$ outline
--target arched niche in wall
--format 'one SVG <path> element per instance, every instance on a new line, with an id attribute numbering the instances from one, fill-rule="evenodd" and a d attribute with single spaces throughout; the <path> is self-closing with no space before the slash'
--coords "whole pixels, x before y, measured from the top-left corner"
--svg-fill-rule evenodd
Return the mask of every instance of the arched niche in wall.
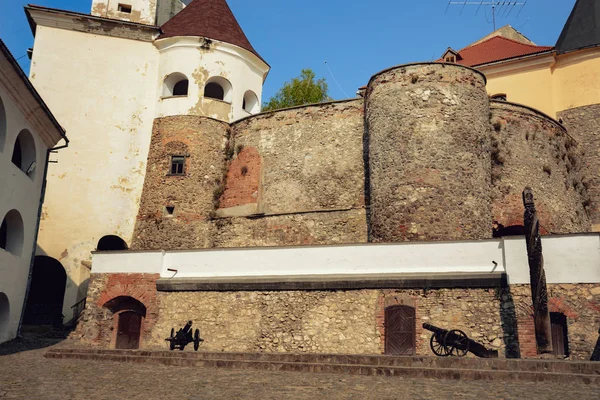
<path id="1" fill-rule="evenodd" d="M 0 248 L 5 250 L 16 256 L 21 256 L 22 254 L 24 238 L 24 227 L 22 218 L 19 212 L 13 209 L 6 214 L 3 219 L 0 226 Z"/>
<path id="2" fill-rule="evenodd" d="M 259 112 L 260 110 L 260 106 L 257 95 L 252 91 L 249 90 L 245 92 L 243 100 L 243 109 L 249 113 L 251 114 L 255 114 Z"/>
<path id="3" fill-rule="evenodd" d="M 57 260 L 51 257 L 45 256 L 35 256 L 34 261 L 31 283 L 23 320 L 23 325 L 49 325 L 60 326 L 64 322 L 62 312 L 67 279 L 67 274 L 62 264 Z"/>
<path id="4" fill-rule="evenodd" d="M 97 251 L 115 251 L 128 250 L 128 245 L 123 239 L 118 236 L 114 235 L 107 235 L 102 237 L 99 241 L 97 245 Z"/>
<path id="5" fill-rule="evenodd" d="M 6 139 L 7 123 L 6 112 L 1 96 L 0 98 L 0 152 L 4 151 L 4 146 Z"/>
<path id="6" fill-rule="evenodd" d="M 20 169 L 32 179 L 35 179 L 36 171 L 36 153 L 35 142 L 32 135 L 27 129 L 23 129 L 16 138 L 13 148 L 12 163 Z"/>
<path id="7" fill-rule="evenodd" d="M 167 76 L 164 81 L 162 97 L 181 96 L 188 96 L 189 82 L 187 76 L 182 73 L 176 72 Z"/>
<path id="8" fill-rule="evenodd" d="M 211 77 L 206 83 L 204 90 L 204 97 L 219 100 L 226 102 L 231 103 L 232 99 L 232 86 L 230 82 L 226 79 L 220 76 Z"/>
<path id="9" fill-rule="evenodd" d="M 7 339 L 8 328 L 10 319 L 10 304 L 7 295 L 4 293 L 0 292 L 0 343 Z"/>

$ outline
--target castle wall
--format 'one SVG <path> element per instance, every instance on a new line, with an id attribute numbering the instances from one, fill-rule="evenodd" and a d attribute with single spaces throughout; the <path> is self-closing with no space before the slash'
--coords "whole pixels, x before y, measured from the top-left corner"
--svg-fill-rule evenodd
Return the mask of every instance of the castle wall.
<path id="1" fill-rule="evenodd" d="M 347 211 L 280 215 L 258 218 L 243 218 L 219 219 L 215 221 L 216 236 L 215 234 L 214 247 L 280 246 L 363 243 L 367 243 L 366 213 L 364 209 L 356 209 Z"/>
<path id="2" fill-rule="evenodd" d="M 298 108 L 269 113 L 246 119 L 233 125 L 233 137 L 235 152 L 228 171 L 225 189 L 216 215 L 238 217 L 257 214 L 264 217 L 255 219 L 234 218 L 226 221 L 218 221 L 217 246 L 285 245 L 323 243 L 349 243 L 366 242 L 366 221 L 364 209 L 363 118 L 363 100 L 354 100 Z"/>
<path id="3" fill-rule="evenodd" d="M 430 333 L 422 328 L 422 323 L 428 322 L 442 328 L 463 330 L 468 336 L 489 348 L 499 350 L 500 357 L 535 356 L 535 338 L 531 331 L 532 313 L 530 290 L 529 285 L 517 285 L 501 289 L 464 288 L 442 289 L 412 289 L 304 291 L 170 292 L 154 292 L 156 297 L 144 299 L 150 319 L 142 336 L 143 349 L 166 348 L 165 339 L 172 328 L 179 329 L 190 319 L 204 338 L 203 351 L 289 352 L 300 353 L 381 354 L 385 351 L 385 334 L 384 315 L 386 307 L 402 304 L 415 308 L 416 355 L 432 355 L 429 345 Z M 596 318 L 600 301 L 600 284 L 566 285 L 549 285 L 550 311 L 567 315 L 571 359 L 589 359 L 597 338 L 598 322 Z M 113 295 L 125 295 L 140 299 L 135 287 L 151 287 L 157 277 L 149 274 L 93 274 L 84 322 L 78 332 L 84 343 L 111 348 L 110 330 L 114 323 L 114 316 L 103 304 Z M 120 283 L 111 289 L 107 284 L 110 280 Z"/>
<path id="4" fill-rule="evenodd" d="M 555 121 L 535 110 L 515 104 L 499 101 L 491 101 L 493 131 L 491 143 L 492 165 L 492 191 L 493 195 L 492 212 L 494 219 L 506 227 L 518 225 L 523 226 L 523 212 L 522 191 L 527 186 L 532 187 L 543 233 L 565 233 L 586 232 L 590 230 L 590 222 L 584 206 L 587 198 L 586 184 L 581 173 L 582 160 L 578 143 L 569 136 L 564 128 Z"/>
<path id="5" fill-rule="evenodd" d="M 565 110 L 558 113 L 558 117 L 562 119 L 564 124 L 567 128 L 570 135 L 574 137 L 577 141 L 582 154 L 581 166 L 583 175 L 587 179 L 583 182 L 587 187 L 587 191 L 590 198 L 589 209 L 590 217 L 594 231 L 600 231 L 600 176 L 597 171 L 600 171 L 600 160 L 598 156 L 600 153 L 600 104 L 594 104 Z"/>
<path id="6" fill-rule="evenodd" d="M 480 239 L 490 237 L 490 204 L 489 103 L 485 88 L 485 78 L 477 71 L 456 65 L 434 64 L 414 64 L 389 69 L 374 76 L 368 85 L 365 110 L 368 134 L 371 213 L 371 233 L 373 241 Z"/>
<path id="7" fill-rule="evenodd" d="M 312 244 L 363 243 L 367 241 L 366 217 L 364 201 L 363 124 L 363 100 L 354 100 L 297 108 L 248 118 L 231 126 L 205 117 L 185 116 L 158 118 L 155 122 L 146 178 L 132 249 L 187 249 L 210 247 L 237 247 Z M 168 176 L 170 155 L 189 154 L 186 164 L 189 172 L 184 176 Z M 165 206 L 175 206 L 174 216 L 166 215 Z M 231 132 L 230 141 L 226 143 L 229 128 Z"/>
<path id="8" fill-rule="evenodd" d="M 38 254 L 47 255 L 60 261 L 67 271 L 68 279 L 63 311 L 66 322 L 71 318 L 73 305 L 85 294 L 91 253 L 104 235 L 117 235 L 130 244 L 143 185 L 153 120 L 158 69 L 158 53 L 152 43 L 54 28 L 38 24 L 30 75 L 31 81 L 67 132 L 72 141 L 69 147 L 53 157 L 58 163 L 49 164 L 47 190 L 41 220 Z M 128 57 L 114 57 L 123 53 Z"/>
<path id="9" fill-rule="evenodd" d="M 212 247 L 212 225 L 209 220 L 214 209 L 214 193 L 222 184 L 225 161 L 225 151 L 229 130 L 227 123 L 203 117 L 191 116 L 175 116 L 155 119 L 142 197 L 132 244 L 132 249 L 187 249 Z M 185 167 L 183 175 L 171 175 L 171 156 L 185 156 Z M 167 207 L 174 207 L 172 215 L 168 212 Z"/>

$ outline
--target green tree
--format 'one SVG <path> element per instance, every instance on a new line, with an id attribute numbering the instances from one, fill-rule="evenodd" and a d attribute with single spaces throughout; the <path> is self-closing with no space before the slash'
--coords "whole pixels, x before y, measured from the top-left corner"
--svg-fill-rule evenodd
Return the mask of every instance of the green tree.
<path id="1" fill-rule="evenodd" d="M 285 82 L 283 86 L 268 102 L 264 103 L 262 111 L 267 111 L 307 104 L 317 103 L 330 100 L 328 93 L 328 86 L 324 78 L 315 81 L 315 73 L 310 69 L 303 69 L 298 77 L 293 78 L 291 81 Z"/>

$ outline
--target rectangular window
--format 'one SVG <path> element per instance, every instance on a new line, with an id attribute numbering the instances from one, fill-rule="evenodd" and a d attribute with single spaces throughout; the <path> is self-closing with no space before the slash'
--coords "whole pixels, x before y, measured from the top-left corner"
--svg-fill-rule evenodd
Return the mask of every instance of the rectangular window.
<path id="1" fill-rule="evenodd" d="M 172 156 L 171 159 L 171 167 L 170 174 L 173 175 L 184 175 L 185 169 L 185 157 L 183 156 Z"/>
<path id="2" fill-rule="evenodd" d="M 131 13 L 132 11 L 132 7 L 131 5 L 123 4 L 119 3 L 118 6 L 118 11 L 125 13 Z"/>

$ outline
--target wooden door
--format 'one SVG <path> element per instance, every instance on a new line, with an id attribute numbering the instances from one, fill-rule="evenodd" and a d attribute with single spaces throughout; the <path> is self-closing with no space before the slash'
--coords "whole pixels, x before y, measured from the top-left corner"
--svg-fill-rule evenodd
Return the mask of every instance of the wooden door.
<path id="1" fill-rule="evenodd" d="M 141 315 L 132 311 L 127 311 L 119 314 L 117 335 L 115 348 L 120 349 L 138 349 L 139 345 L 141 326 Z"/>
<path id="2" fill-rule="evenodd" d="M 568 338 L 567 333 L 567 323 L 566 316 L 561 313 L 550 313 L 551 321 L 552 344 L 553 348 L 553 354 L 557 355 L 568 356 L 568 347 L 567 342 Z"/>
<path id="3" fill-rule="evenodd" d="M 415 354 L 415 343 L 416 339 L 415 326 L 415 309 L 409 306 L 399 305 L 386 308 L 385 313 L 385 354 L 390 355 L 400 355 L 407 356 Z"/>

